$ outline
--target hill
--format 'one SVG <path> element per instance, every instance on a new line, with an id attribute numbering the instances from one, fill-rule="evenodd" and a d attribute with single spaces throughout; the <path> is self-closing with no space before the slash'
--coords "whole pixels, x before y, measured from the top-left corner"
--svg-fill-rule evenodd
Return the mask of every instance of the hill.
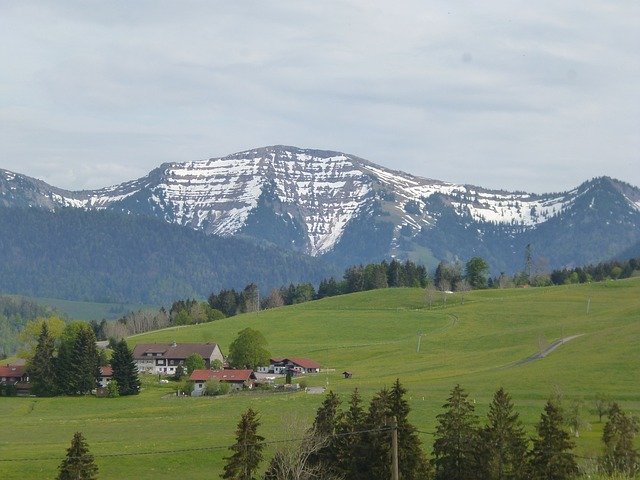
<path id="1" fill-rule="evenodd" d="M 327 258 L 341 267 L 389 258 L 410 259 L 435 267 L 439 260 L 464 259 L 480 255 L 488 261 L 495 276 L 503 271 L 509 274 L 522 270 L 525 247 L 531 244 L 539 269 L 584 265 L 612 259 L 640 241 L 640 189 L 608 177 L 594 178 L 567 192 L 538 194 L 495 190 L 425 178 L 386 168 L 350 154 L 277 145 L 249 150 L 210 160 L 163 164 L 142 178 L 106 188 L 88 191 L 64 191 L 23 175 L 0 170 L 0 206 L 37 207 L 52 210 L 68 207 L 141 215 L 221 236 L 249 238 L 260 244 L 267 242 L 287 250 Z"/>
<path id="2" fill-rule="evenodd" d="M 464 295 L 446 294 L 446 308 L 441 300 L 429 310 L 422 289 L 388 289 L 353 294 L 225 319 L 208 324 L 170 329 L 132 337 L 129 343 L 160 341 L 216 341 L 225 352 L 238 331 L 248 326 L 262 331 L 273 355 L 311 357 L 329 370 L 307 378 L 310 385 L 328 386 L 344 400 L 356 386 L 366 399 L 398 377 L 409 390 L 412 422 L 419 427 L 424 444 L 430 449 L 435 418 L 453 385 L 460 383 L 469 391 L 480 415 L 484 415 L 493 393 L 500 385 L 510 392 L 530 434 L 548 396 L 561 393 L 567 405 L 576 400 L 584 401 L 583 415 L 592 425 L 576 439 L 580 456 L 598 454 L 603 425 L 591 410 L 596 393 L 608 394 L 637 415 L 640 411 L 640 393 L 637 388 L 640 366 L 637 346 L 640 341 L 640 279 L 545 288 L 475 291 Z M 254 394 L 215 398 L 161 398 L 170 388 L 149 381 L 140 397 L 112 399 L 78 398 L 31 399 L 15 398 L 0 401 L 4 432 L 12 432 L 2 444 L 4 458 L 41 460 L 0 462 L 0 478 L 51 477 L 74 431 L 82 429 L 101 469 L 101 478 L 162 479 L 188 474 L 189 478 L 210 478 L 220 471 L 240 413 L 250 405 L 261 414 L 261 433 L 269 440 L 286 440 L 297 435 L 285 425 L 311 419 L 323 398 L 305 394 Z M 539 360 L 523 361 L 561 338 L 575 337 Z M 340 374 L 344 369 L 353 372 L 353 378 L 344 380 Z M 423 334 L 418 352 L 418 332 Z"/>
<path id="3" fill-rule="evenodd" d="M 108 303 L 130 303 L 169 304 L 177 298 L 197 297 L 206 298 L 212 291 L 224 288 L 242 288 L 253 281 L 265 289 L 290 282 L 317 281 L 335 272 L 320 260 L 239 239 L 222 238 L 168 224 L 151 218 L 129 216 L 107 211 L 98 212 L 64 208 L 56 213 L 39 209 L 17 208 L 0 208 L 0 292 L 17 293 L 28 296 Z"/>

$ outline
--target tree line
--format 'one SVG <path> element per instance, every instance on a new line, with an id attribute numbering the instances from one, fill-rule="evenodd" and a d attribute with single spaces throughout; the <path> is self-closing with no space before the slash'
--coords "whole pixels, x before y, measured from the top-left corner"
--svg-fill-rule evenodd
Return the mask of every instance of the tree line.
<path id="1" fill-rule="evenodd" d="M 21 344 L 20 336 L 19 335 L 29 321 L 33 320 L 40 317 L 47 317 L 58 313 L 53 308 L 40 305 L 33 301 L 19 296 L 4 295 L 0 295 L 0 360 L 16 353 Z"/>
<path id="2" fill-rule="evenodd" d="M 420 432 L 408 419 L 410 409 L 406 397 L 407 392 L 397 379 L 391 389 L 383 389 L 376 393 L 366 409 L 357 389 L 351 394 L 346 408 L 341 408 L 341 399 L 330 391 L 318 409 L 312 426 L 301 435 L 295 446 L 283 445 L 277 449 L 267 465 L 263 480 L 313 479 L 387 480 L 391 475 L 392 455 L 392 434 L 396 431 L 399 478 L 407 480 L 561 480 L 574 478 L 580 474 L 570 433 L 566 430 L 563 406 L 555 399 L 547 400 L 532 438 L 528 438 L 510 395 L 501 388 L 495 392 L 484 423 L 476 416 L 474 404 L 460 385 L 454 387 L 438 415 L 435 432 Z M 608 475 L 634 475 L 640 471 L 640 457 L 633 444 L 639 430 L 638 419 L 627 414 L 613 402 L 608 410 L 608 420 L 603 433 L 603 450 L 598 460 L 598 471 Z M 223 479 L 236 480 L 255 479 L 263 461 L 264 438 L 258 434 L 259 414 L 250 408 L 241 416 L 236 432 L 236 441 L 225 460 Z M 425 452 L 418 433 L 433 433 L 434 439 L 430 459 Z"/>
<path id="3" fill-rule="evenodd" d="M 129 395 L 138 393 L 140 386 L 137 369 L 131 351 L 124 340 L 111 343 L 112 352 L 111 358 L 107 359 L 106 351 L 96 347 L 96 337 L 90 325 L 83 322 L 71 322 L 61 327 L 55 323 L 44 320 L 40 322 L 40 330 L 32 352 L 28 357 L 27 370 L 32 386 L 31 393 L 37 396 L 72 395 L 83 395 L 91 393 L 97 387 L 100 376 L 100 367 L 110 365 L 114 373 L 110 385 L 113 395 Z"/>

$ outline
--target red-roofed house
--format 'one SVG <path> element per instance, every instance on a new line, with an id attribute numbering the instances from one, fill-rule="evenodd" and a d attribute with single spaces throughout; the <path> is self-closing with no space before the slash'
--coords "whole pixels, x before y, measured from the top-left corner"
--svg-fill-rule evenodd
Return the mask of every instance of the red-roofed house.
<path id="1" fill-rule="evenodd" d="M 313 373 L 317 373 L 320 371 L 321 365 L 314 361 L 306 358 L 298 357 L 289 357 L 287 358 L 271 358 L 269 366 L 258 367 L 257 371 L 261 373 L 285 374 L 290 371 L 294 374 Z"/>
<path id="2" fill-rule="evenodd" d="M 190 375 L 189 380 L 194 382 L 194 389 L 191 396 L 201 396 L 206 388 L 206 382 L 215 379 L 221 382 L 227 383 L 234 389 L 240 390 L 244 388 L 252 389 L 255 378 L 252 370 L 248 369 L 236 370 L 232 369 L 216 370 L 207 370 L 202 369 L 194 370 Z"/>
<path id="3" fill-rule="evenodd" d="M 100 376 L 98 382 L 99 387 L 101 387 L 105 388 L 107 385 L 111 380 L 113 376 L 113 370 L 111 366 L 101 366 L 100 369 Z"/>
<path id="4" fill-rule="evenodd" d="M 32 385 L 29 384 L 29 378 L 26 369 L 26 365 L 22 364 L 9 364 L 7 365 L 0 366 L 0 384 L 8 386 L 15 387 L 15 392 L 19 394 L 28 394 Z"/>
<path id="5" fill-rule="evenodd" d="M 139 372 L 158 374 L 170 375 L 174 374 L 178 365 L 183 364 L 186 359 L 196 352 L 204 358 L 206 367 L 211 368 L 212 361 L 217 360 L 224 363 L 224 357 L 218 345 L 214 343 L 199 344 L 191 343 L 179 344 L 175 343 L 169 344 L 139 344 L 134 348 L 133 355 L 135 361 Z"/>

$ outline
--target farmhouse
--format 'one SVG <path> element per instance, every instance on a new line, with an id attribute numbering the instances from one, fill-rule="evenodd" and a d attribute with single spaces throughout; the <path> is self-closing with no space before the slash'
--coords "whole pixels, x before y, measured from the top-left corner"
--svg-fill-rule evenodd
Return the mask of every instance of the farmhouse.
<path id="1" fill-rule="evenodd" d="M 26 372 L 26 365 L 8 364 L 0 367 L 0 383 L 10 384 L 14 384 L 18 382 L 28 382 L 28 376 Z"/>
<path id="2" fill-rule="evenodd" d="M 232 389 L 240 390 L 244 388 L 252 389 L 255 378 L 252 370 L 248 369 L 236 370 L 232 369 L 216 370 L 207 370 L 202 369 L 194 370 L 190 375 L 189 380 L 194 382 L 194 389 L 191 396 L 201 396 L 206 388 L 206 382 L 215 379 L 221 382 L 228 383 Z"/>
<path id="3" fill-rule="evenodd" d="M 193 343 L 178 344 L 174 342 L 171 344 L 139 344 L 134 348 L 133 355 L 135 361 L 139 372 L 169 375 L 174 374 L 178 366 L 184 363 L 185 359 L 195 353 L 201 355 L 205 361 L 206 367 L 211 368 L 212 361 L 217 360 L 224 363 L 224 357 L 218 345 L 214 343 L 199 344 Z"/>
<path id="4" fill-rule="evenodd" d="M 6 365 L 0 366 L 0 385 L 5 385 L 14 387 L 17 394 L 28 394 L 32 385 L 29 384 L 29 378 L 26 369 L 26 365 L 22 364 L 8 364 Z"/>
<path id="5" fill-rule="evenodd" d="M 98 386 L 101 387 L 105 388 L 107 385 L 111 380 L 113 376 L 113 370 L 111 366 L 101 366 L 99 369 L 100 373 L 98 381 Z"/>
<path id="6" fill-rule="evenodd" d="M 298 357 L 291 357 L 287 358 L 270 358 L 270 366 L 264 366 L 258 367 L 257 371 L 261 373 L 285 374 L 290 371 L 293 374 L 316 373 L 320 372 L 320 364 L 310 359 Z"/>

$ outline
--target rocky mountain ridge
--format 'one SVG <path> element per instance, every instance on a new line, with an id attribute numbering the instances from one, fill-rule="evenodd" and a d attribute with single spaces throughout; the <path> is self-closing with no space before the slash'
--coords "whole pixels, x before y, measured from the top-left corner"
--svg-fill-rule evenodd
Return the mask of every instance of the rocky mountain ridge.
<path id="1" fill-rule="evenodd" d="M 611 213 L 610 223 L 623 225 L 638 234 L 640 227 L 640 189 L 605 176 L 589 181 L 568 192 L 545 194 L 499 191 L 423 178 L 386 168 L 349 154 L 284 146 L 270 146 L 203 161 L 163 164 L 142 178 L 111 187 L 88 191 L 66 191 L 20 174 L 0 170 L 0 205 L 38 207 L 53 210 L 63 207 L 115 211 L 146 215 L 215 235 L 247 237 L 311 255 L 339 258 L 349 264 L 349 254 L 353 253 L 353 261 L 395 256 L 432 262 L 446 258 L 461 258 L 481 251 L 488 237 L 499 235 L 504 246 L 517 256 L 520 242 L 555 224 L 570 225 L 571 219 L 579 224 L 596 212 Z M 472 232 L 464 249 L 445 248 L 447 239 L 433 240 L 434 234 L 455 235 L 458 228 Z M 558 258 L 553 265 L 572 264 L 575 260 Z M 513 261 L 493 267 L 513 269 Z M 362 235 L 372 241 L 369 247 L 363 242 Z M 606 221 L 595 230 L 608 228 Z"/>

